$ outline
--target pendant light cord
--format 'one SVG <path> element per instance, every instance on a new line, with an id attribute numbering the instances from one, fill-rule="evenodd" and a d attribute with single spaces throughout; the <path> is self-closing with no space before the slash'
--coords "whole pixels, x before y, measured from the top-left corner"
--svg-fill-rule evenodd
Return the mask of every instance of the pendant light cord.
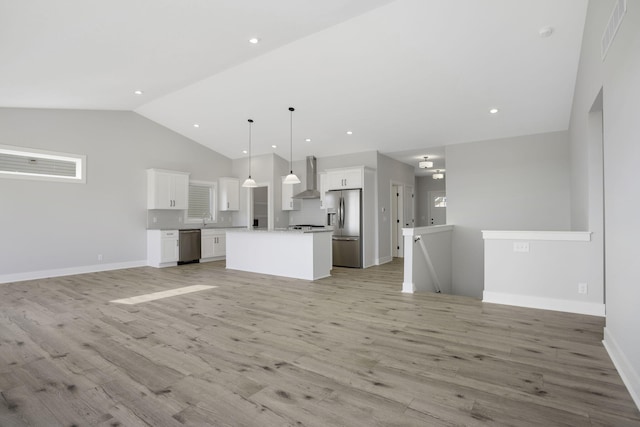
<path id="1" fill-rule="evenodd" d="M 252 154 L 251 147 L 252 133 L 251 135 L 253 121 L 252 119 L 248 119 L 249 125 L 249 178 L 251 178 L 251 170 L 252 170 L 251 166 Z"/>
<path id="2" fill-rule="evenodd" d="M 296 110 L 292 107 L 289 107 L 290 115 L 290 174 L 293 174 L 292 167 L 292 121 L 293 111 L 295 111 Z"/>

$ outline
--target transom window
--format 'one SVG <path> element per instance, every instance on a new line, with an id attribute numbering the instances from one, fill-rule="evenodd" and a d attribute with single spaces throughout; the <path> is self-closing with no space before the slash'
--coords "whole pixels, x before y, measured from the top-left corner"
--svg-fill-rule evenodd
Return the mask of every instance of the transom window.
<path id="1" fill-rule="evenodd" d="M 29 179 L 53 181 L 82 183 L 86 183 L 86 156 L 82 155 L 63 153 L 28 148 L 0 145 L 0 177 L 20 179 Z"/>

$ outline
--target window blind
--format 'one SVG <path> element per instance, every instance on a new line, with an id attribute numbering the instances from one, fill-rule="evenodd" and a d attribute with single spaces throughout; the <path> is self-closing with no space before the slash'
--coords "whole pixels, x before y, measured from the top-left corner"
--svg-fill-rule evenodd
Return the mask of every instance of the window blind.
<path id="1" fill-rule="evenodd" d="M 211 187 L 203 185 L 189 184 L 188 217 L 194 219 L 211 219 L 212 203 L 211 205 L 212 194 Z"/>

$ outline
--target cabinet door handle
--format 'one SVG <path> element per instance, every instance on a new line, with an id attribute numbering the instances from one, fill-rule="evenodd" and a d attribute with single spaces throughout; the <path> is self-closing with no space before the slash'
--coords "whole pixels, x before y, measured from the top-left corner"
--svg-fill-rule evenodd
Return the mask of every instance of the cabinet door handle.
<path id="1" fill-rule="evenodd" d="M 228 209 L 230 205 L 228 201 L 227 203 L 227 207 Z"/>

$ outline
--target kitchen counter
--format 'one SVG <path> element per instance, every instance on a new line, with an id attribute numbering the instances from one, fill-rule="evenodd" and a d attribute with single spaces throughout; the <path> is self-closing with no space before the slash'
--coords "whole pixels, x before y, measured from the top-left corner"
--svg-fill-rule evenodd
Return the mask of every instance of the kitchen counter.
<path id="1" fill-rule="evenodd" d="M 217 230 L 224 231 L 230 229 L 235 229 L 233 230 L 242 229 L 246 229 L 246 226 L 204 226 L 206 227 L 198 226 L 187 226 L 183 225 L 179 227 L 147 227 L 147 230 L 163 230 L 161 231 L 170 230 L 187 230 L 191 229 L 212 230 Z"/>
<path id="2" fill-rule="evenodd" d="M 236 270 L 309 280 L 315 280 L 325 277 L 329 277 L 332 266 L 332 228 L 295 230 L 289 229 L 264 230 L 242 229 L 227 229 L 226 234 L 226 268 Z"/>
<path id="3" fill-rule="evenodd" d="M 334 230 L 331 228 L 323 228 L 301 229 L 280 228 L 272 229 L 249 229 L 243 228 L 245 229 L 234 229 L 233 231 L 245 232 L 266 233 L 290 233 L 295 234 L 314 233 L 318 233 L 331 232 Z"/>

